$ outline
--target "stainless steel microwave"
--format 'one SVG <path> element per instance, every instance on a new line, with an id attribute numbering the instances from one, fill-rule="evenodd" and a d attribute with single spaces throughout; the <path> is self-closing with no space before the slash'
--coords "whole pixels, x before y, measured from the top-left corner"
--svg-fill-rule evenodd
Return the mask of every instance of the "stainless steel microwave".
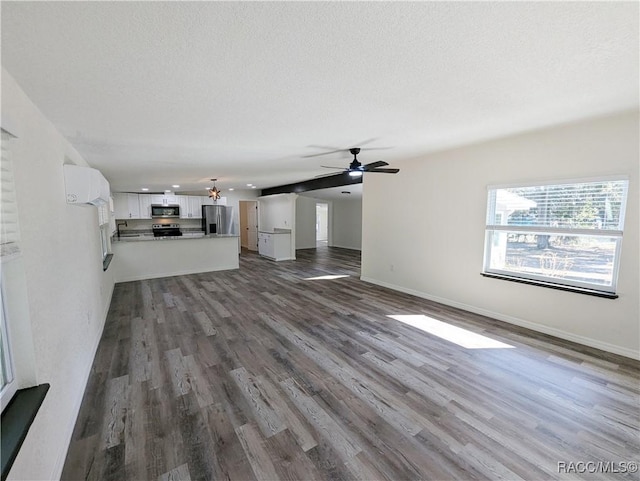
<path id="1" fill-rule="evenodd" d="M 180 218 L 180 210 L 179 205 L 169 205 L 165 206 L 161 205 L 151 205 L 151 218 Z"/>

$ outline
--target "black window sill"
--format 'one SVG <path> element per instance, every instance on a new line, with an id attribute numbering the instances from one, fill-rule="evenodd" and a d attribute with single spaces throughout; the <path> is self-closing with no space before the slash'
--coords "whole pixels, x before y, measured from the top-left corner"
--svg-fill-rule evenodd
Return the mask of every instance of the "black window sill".
<path id="1" fill-rule="evenodd" d="M 610 299 L 616 299 L 619 297 L 617 294 L 593 289 L 584 288 L 569 286 L 536 280 L 526 279 L 506 275 L 489 273 L 482 272 L 481 275 L 485 277 L 515 282 L 565 291 Z"/>
<path id="2" fill-rule="evenodd" d="M 103 261 L 103 271 L 106 271 L 108 268 L 113 258 L 113 254 L 107 254 Z"/>
<path id="3" fill-rule="evenodd" d="M 49 384 L 44 384 L 34 387 L 18 390 L 10 402 L 2 413 L 1 420 L 2 429 L 0 434 L 1 442 L 1 450 L 0 454 L 1 462 L 1 480 L 4 481 L 7 477 L 13 463 L 42 402 L 50 386 Z"/>

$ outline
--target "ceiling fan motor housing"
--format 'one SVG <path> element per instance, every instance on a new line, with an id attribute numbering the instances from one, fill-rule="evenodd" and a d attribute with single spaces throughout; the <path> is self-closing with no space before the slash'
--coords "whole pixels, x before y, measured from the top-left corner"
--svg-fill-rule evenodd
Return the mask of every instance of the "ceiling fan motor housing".
<path id="1" fill-rule="evenodd" d="M 362 164 L 358 161 L 356 157 L 360 152 L 360 148 L 352 148 L 351 147 L 350 152 L 354 157 L 354 158 L 349 167 L 349 170 L 361 170 L 361 168 Z"/>

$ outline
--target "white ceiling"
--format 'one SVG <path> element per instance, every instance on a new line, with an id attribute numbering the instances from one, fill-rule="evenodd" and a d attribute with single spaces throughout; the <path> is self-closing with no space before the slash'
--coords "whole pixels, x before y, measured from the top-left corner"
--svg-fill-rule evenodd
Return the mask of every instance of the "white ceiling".
<path id="1" fill-rule="evenodd" d="M 179 183 L 182 190 L 204 189 L 215 176 L 218 188 L 244 188 L 248 182 L 263 188 L 307 179 L 329 172 L 320 165 L 348 166 L 349 158 L 339 154 L 308 158 L 302 156 L 324 151 L 320 146 L 347 148 L 373 138 L 366 146 L 391 148 L 361 152 L 362 164 L 383 159 L 391 164 L 443 148 L 638 107 L 638 2 L 596 2 L 371 2 L 2 2 L 2 64 L 36 104 L 92 166 L 99 168 L 110 181 L 114 191 L 162 190 Z"/>

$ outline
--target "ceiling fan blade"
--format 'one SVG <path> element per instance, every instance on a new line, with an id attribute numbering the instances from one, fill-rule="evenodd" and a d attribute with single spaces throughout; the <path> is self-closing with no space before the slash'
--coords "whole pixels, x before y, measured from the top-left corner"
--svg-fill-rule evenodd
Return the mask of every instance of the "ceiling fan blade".
<path id="1" fill-rule="evenodd" d="M 387 169 L 379 169 L 367 170 L 364 172 L 371 173 L 392 173 L 394 174 L 399 172 L 399 169 L 395 168 L 391 168 Z"/>
<path id="2" fill-rule="evenodd" d="M 320 156 L 327 155 L 340 152 L 348 151 L 348 149 L 340 149 L 336 150 L 330 151 L 314 154 L 307 155 L 300 157 L 303 158 L 308 158 Z"/>
<path id="3" fill-rule="evenodd" d="M 322 149 L 327 151 L 324 152 L 302 156 L 302 158 L 309 158 L 319 156 L 332 154 L 342 152 L 349 152 L 351 149 L 358 148 L 361 150 L 386 150 L 394 147 L 378 147 L 362 148 L 362 146 L 369 144 L 379 139 L 378 137 L 374 137 L 360 142 L 355 143 L 352 147 L 344 148 L 340 149 L 333 146 L 313 145 L 307 145 L 308 148 Z"/>
<path id="4" fill-rule="evenodd" d="M 365 147 L 366 148 L 361 148 L 361 150 L 387 150 L 392 149 L 395 147 L 388 146 L 386 147 L 373 147 L 369 148 Z"/>
<path id="5" fill-rule="evenodd" d="M 389 165 L 387 162 L 383 161 L 375 161 L 377 162 L 370 163 L 363 166 L 363 169 L 366 171 L 370 170 L 375 168 L 384 166 Z"/>
<path id="6" fill-rule="evenodd" d="M 327 166 L 321 165 L 321 167 L 326 168 L 334 169 L 339 170 L 349 170 L 343 167 Z"/>

